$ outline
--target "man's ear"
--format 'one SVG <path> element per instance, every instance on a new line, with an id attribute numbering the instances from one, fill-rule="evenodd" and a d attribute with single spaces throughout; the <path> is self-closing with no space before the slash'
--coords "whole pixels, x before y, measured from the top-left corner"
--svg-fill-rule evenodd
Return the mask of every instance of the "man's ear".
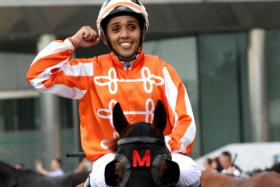
<path id="1" fill-rule="evenodd" d="M 167 121 L 166 118 L 166 111 L 164 106 L 161 100 L 158 100 L 156 106 L 154 113 L 154 118 L 152 123 L 152 127 L 157 131 L 163 132 L 166 126 Z"/>
<path id="2" fill-rule="evenodd" d="M 129 126 L 129 124 L 127 120 L 119 103 L 116 103 L 113 109 L 113 124 L 116 130 L 119 134 L 120 135 L 122 135 L 127 127 Z"/>

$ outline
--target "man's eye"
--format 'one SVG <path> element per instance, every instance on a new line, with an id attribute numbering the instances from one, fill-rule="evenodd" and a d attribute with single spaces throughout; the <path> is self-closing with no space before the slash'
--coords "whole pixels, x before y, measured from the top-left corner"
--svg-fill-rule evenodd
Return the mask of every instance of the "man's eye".
<path id="1" fill-rule="evenodd" d="M 130 31 L 132 31 L 136 29 L 136 26 L 134 25 L 129 25 L 128 27 Z"/>
<path id="2" fill-rule="evenodd" d="M 118 32 L 119 30 L 119 28 L 117 27 L 113 27 L 112 30 L 112 32 Z"/>

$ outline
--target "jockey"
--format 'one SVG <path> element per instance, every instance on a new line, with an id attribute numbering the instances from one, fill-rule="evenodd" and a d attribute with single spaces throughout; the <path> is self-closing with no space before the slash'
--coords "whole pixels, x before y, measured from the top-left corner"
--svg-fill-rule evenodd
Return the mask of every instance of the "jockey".
<path id="1" fill-rule="evenodd" d="M 114 155 L 106 145 L 106 140 L 116 134 L 112 123 L 112 109 L 115 103 L 119 102 L 129 123 L 144 121 L 151 123 L 153 119 L 153 111 L 158 100 L 162 100 L 167 112 L 167 122 L 164 133 L 167 146 L 172 154 L 172 160 L 178 163 L 180 170 L 180 178 L 177 186 L 199 186 L 201 172 L 193 160 L 187 155 L 191 152 L 195 137 L 196 130 L 194 118 L 188 95 L 184 85 L 178 74 L 173 67 L 157 56 L 145 54 L 142 48 L 144 38 L 149 26 L 148 15 L 144 6 L 137 0 L 108 0 L 103 3 L 97 19 L 98 33 L 89 26 L 83 26 L 72 36 L 63 41 L 59 40 L 51 42 L 48 46 L 39 53 L 32 63 L 26 75 L 27 80 L 38 90 L 45 93 L 51 93 L 72 99 L 79 99 L 81 143 L 88 160 L 94 161 L 89 181 L 91 186 L 105 186 L 104 171 L 106 164 L 114 159 Z M 110 48 L 111 53 L 90 58 L 75 59 L 71 58 L 77 48 L 83 48 L 95 46 L 99 43 L 100 39 Z"/>

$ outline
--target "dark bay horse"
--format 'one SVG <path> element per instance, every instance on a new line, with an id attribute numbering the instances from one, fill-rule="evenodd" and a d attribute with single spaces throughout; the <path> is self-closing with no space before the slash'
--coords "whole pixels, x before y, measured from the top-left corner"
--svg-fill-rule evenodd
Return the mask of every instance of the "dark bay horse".
<path id="1" fill-rule="evenodd" d="M 113 110 L 113 123 L 115 128 L 119 135 L 119 139 L 114 141 L 113 142 L 110 147 L 115 150 L 116 155 L 114 160 L 108 164 L 105 169 L 105 181 L 108 186 L 135 187 L 154 187 L 175 186 L 179 179 L 179 165 L 171 160 L 171 155 L 165 144 L 163 133 L 166 125 L 166 114 L 165 109 L 161 101 L 158 101 L 154 113 L 154 118 L 152 124 L 142 122 L 133 124 L 129 124 L 123 113 L 121 106 L 117 103 Z"/>
<path id="2" fill-rule="evenodd" d="M 59 177 L 50 177 L 42 175 L 31 170 L 19 170 L 4 162 L 0 161 L 0 187 L 74 187 L 84 181 L 85 181 L 88 176 L 88 173 L 74 173 Z"/>
<path id="3" fill-rule="evenodd" d="M 280 174 L 274 171 L 269 171 L 261 172 L 251 177 L 244 179 L 240 179 L 218 173 L 217 173 L 210 171 L 203 171 L 201 177 L 202 187 L 280 187 Z"/>

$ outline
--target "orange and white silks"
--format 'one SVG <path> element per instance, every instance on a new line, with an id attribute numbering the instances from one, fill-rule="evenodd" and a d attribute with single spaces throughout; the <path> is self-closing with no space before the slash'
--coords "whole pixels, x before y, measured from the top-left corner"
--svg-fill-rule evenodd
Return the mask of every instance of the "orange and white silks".
<path id="1" fill-rule="evenodd" d="M 171 66 L 156 56 L 150 55 L 145 55 L 143 51 L 138 55 L 137 59 L 133 62 L 130 68 L 124 68 L 121 62 L 117 60 L 112 53 L 87 59 L 71 59 L 74 52 L 74 47 L 68 38 L 63 41 L 53 41 L 44 49 L 39 53 L 32 63 L 27 73 L 26 78 L 35 88 L 41 92 L 54 94 L 72 99 L 79 99 L 81 141 L 84 152 L 89 160 L 95 160 L 109 152 L 104 143 L 107 138 L 112 137 L 115 131 L 112 125 L 112 109 L 115 103 L 119 102 L 129 122 L 133 123 L 141 121 L 152 122 L 153 118 L 153 114 L 156 103 L 159 99 L 163 101 L 168 115 L 167 125 L 164 132 L 168 146 L 172 151 L 187 154 L 191 152 L 192 146 L 194 141 L 196 130 L 193 114 L 189 98 L 184 85 L 177 73 Z"/>

